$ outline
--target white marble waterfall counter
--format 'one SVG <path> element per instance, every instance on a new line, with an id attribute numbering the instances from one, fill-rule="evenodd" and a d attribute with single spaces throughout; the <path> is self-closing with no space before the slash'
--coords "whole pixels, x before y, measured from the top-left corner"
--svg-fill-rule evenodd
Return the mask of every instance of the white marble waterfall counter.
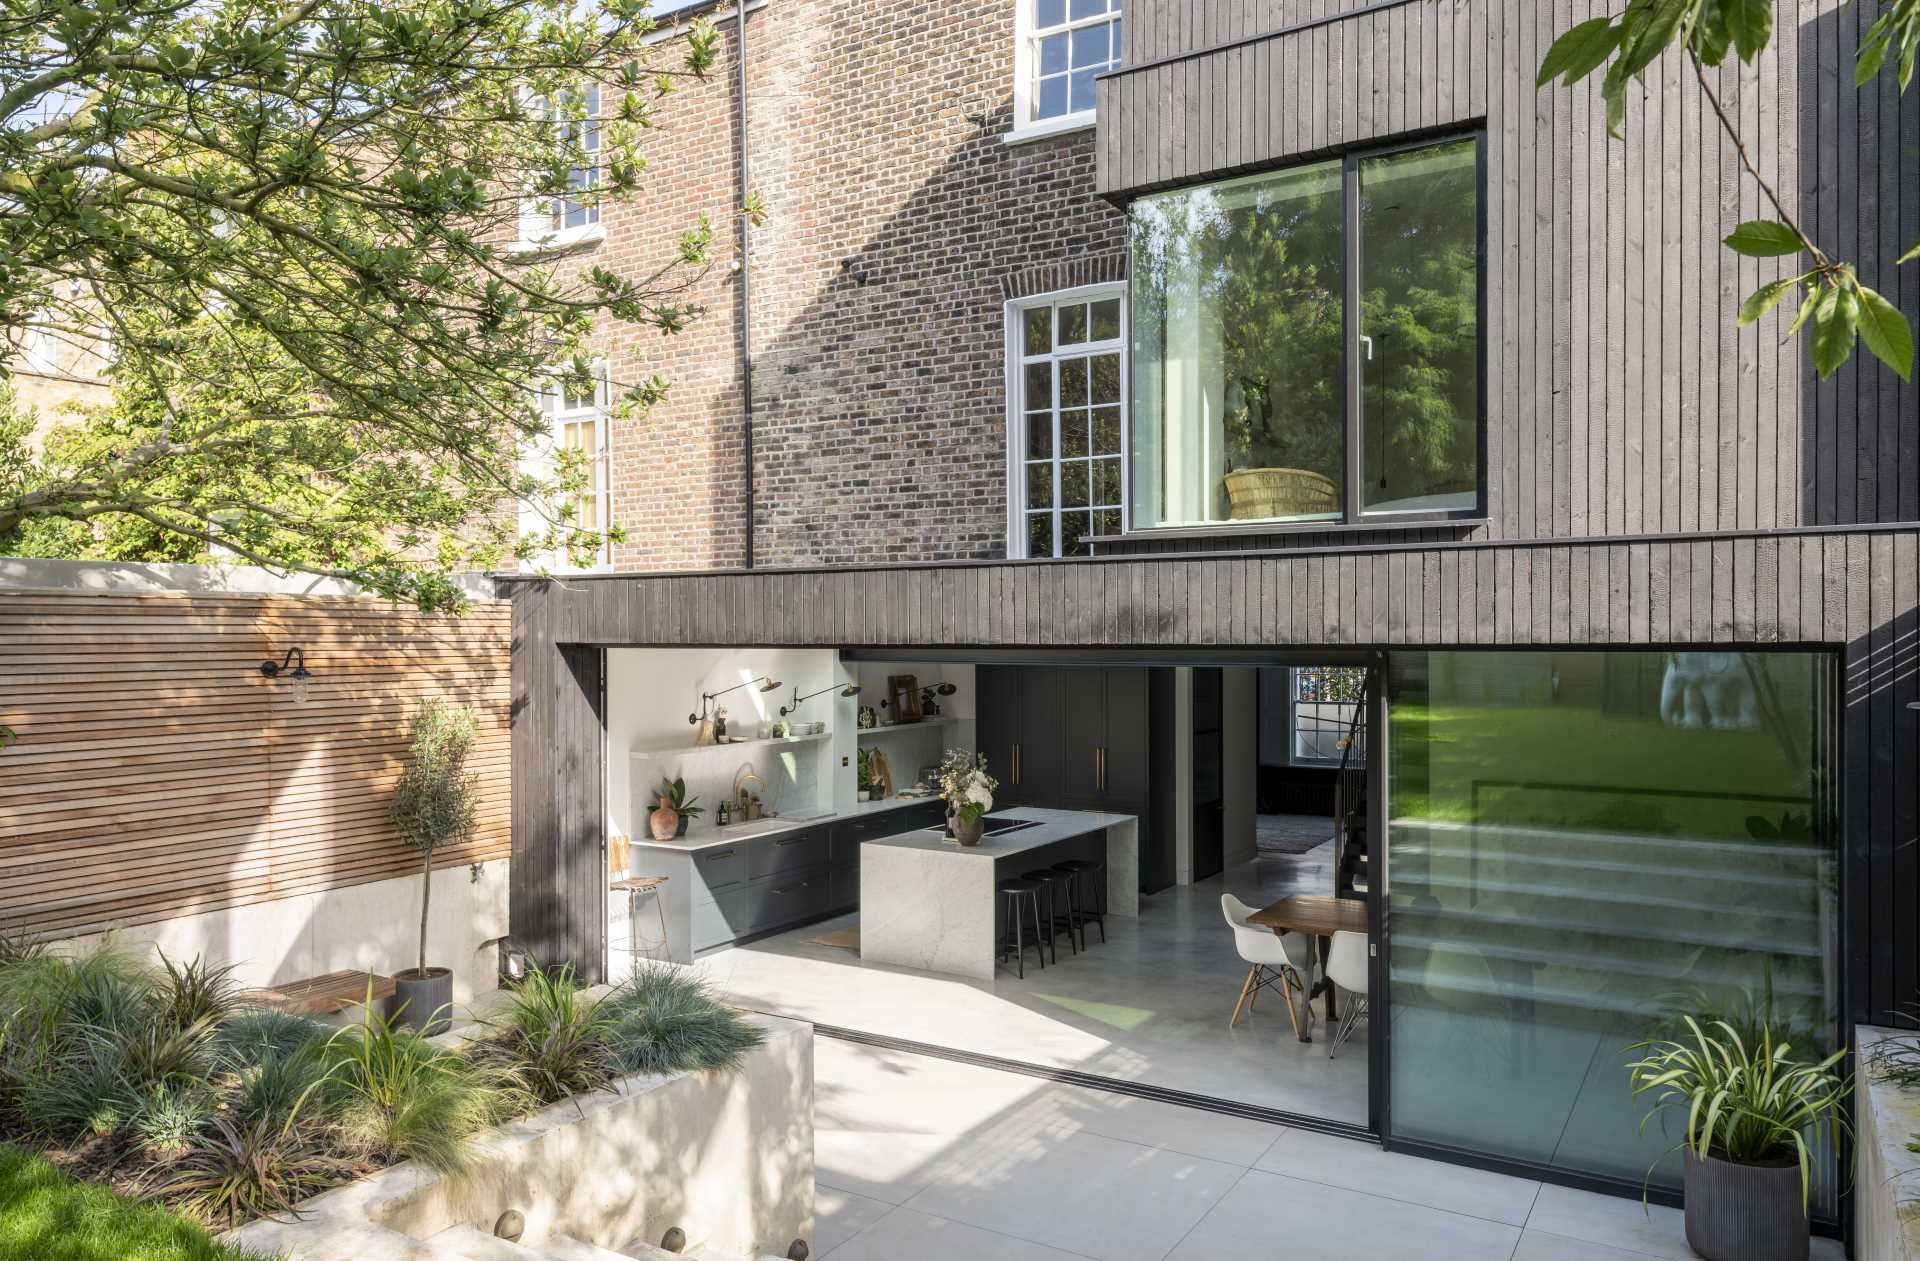
<path id="1" fill-rule="evenodd" d="M 861 846 L 860 909 L 861 954 L 864 960 L 985 979 L 995 974 L 998 899 L 996 881 L 1073 857 L 1102 857 L 1106 864 L 1106 914 L 1138 915 L 1138 823 L 1134 816 L 1034 808 L 1012 808 L 993 812 L 993 818 L 1030 820 L 1036 824 L 965 848 L 929 829 L 869 840 Z"/>

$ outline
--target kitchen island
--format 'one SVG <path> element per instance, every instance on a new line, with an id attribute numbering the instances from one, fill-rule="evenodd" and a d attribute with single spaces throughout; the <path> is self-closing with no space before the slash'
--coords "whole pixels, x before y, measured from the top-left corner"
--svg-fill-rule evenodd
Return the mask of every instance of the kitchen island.
<path id="1" fill-rule="evenodd" d="M 1106 915 L 1138 915 L 1138 823 L 1134 816 L 1036 808 L 1013 808 L 992 813 L 990 820 L 1016 820 L 1033 825 L 987 837 L 977 847 L 962 847 L 936 830 L 919 829 L 868 840 L 860 848 L 860 946 L 863 960 L 988 980 L 995 975 L 999 912 L 998 881 L 1073 858 L 1098 858 L 1106 863 Z"/>

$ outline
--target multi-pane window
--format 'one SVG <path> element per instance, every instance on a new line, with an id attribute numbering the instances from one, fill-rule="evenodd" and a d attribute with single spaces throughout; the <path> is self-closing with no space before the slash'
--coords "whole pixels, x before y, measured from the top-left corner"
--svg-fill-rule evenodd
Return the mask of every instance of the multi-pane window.
<path id="1" fill-rule="evenodd" d="M 1137 199 L 1132 208 L 1132 524 L 1136 529 L 1264 522 L 1298 524 L 1471 516 L 1481 512 L 1480 142 L 1466 138 L 1368 153 Z"/>
<path id="2" fill-rule="evenodd" d="M 558 377 L 547 382 L 539 392 L 540 407 L 549 427 L 551 450 L 530 452 L 527 461 L 539 477 L 553 477 L 562 459 L 553 453 L 567 451 L 579 452 L 586 473 L 585 484 L 553 506 L 553 519 L 562 525 L 583 531 L 604 532 L 610 522 L 610 475 L 608 449 L 608 420 L 611 398 L 610 384 L 603 364 L 597 366 L 592 386 L 583 392 Z M 556 554 L 548 558 L 548 569 L 573 568 L 568 555 Z M 603 543 L 593 562 L 596 567 L 611 564 L 610 543 Z M 523 521 L 523 530 L 539 531 L 548 523 L 536 515 Z"/>
<path id="3" fill-rule="evenodd" d="M 1364 693 L 1365 673 L 1364 667 L 1299 667 L 1292 670 L 1292 741 L 1291 760 L 1296 764 L 1340 764 L 1346 755 L 1346 741 L 1352 731 Z M 1355 762 L 1364 762 L 1364 747 L 1354 750 Z"/>
<path id="4" fill-rule="evenodd" d="M 522 219 L 522 236 L 531 240 L 548 240 L 580 233 L 600 223 L 600 211 L 597 201 L 582 197 L 585 191 L 595 188 L 599 182 L 598 157 L 601 145 L 600 86 L 590 83 L 578 91 L 533 101 L 534 108 L 552 119 L 558 146 L 570 151 L 577 148 L 584 164 L 569 167 L 566 177 L 567 194 L 532 199 Z"/>
<path id="5" fill-rule="evenodd" d="M 1016 363 L 1013 446 L 1019 457 L 1015 477 L 1017 556 L 1042 557 L 1087 555 L 1090 539 L 1121 533 L 1124 486 L 1124 354 L 1123 299 L 1119 290 L 1103 290 L 1038 301 L 1015 311 L 1010 352 Z"/>
<path id="6" fill-rule="evenodd" d="M 1022 43 L 1021 127 L 1090 113 L 1095 107 L 1095 79 L 1099 74 L 1119 64 L 1122 58 L 1123 0 L 1020 0 L 1027 23 Z"/>

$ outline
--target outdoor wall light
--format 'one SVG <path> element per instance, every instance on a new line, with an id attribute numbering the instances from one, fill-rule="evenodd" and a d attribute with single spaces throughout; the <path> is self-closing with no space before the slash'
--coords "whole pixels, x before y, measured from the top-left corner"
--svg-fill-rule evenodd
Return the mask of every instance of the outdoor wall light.
<path id="1" fill-rule="evenodd" d="M 804 696 L 799 694 L 796 686 L 794 699 L 790 705 L 781 707 L 780 714 L 783 718 L 796 711 L 802 702 L 837 690 L 841 697 L 852 697 L 858 695 L 861 690 L 859 686 L 850 682 L 842 686 L 833 686 Z"/>
<path id="2" fill-rule="evenodd" d="M 308 680 L 314 676 L 305 666 L 303 649 L 294 646 L 288 650 L 283 661 L 276 663 L 270 660 L 260 663 L 260 673 L 269 679 L 275 679 L 284 674 L 293 681 L 292 698 L 297 705 L 306 703 L 309 693 Z"/>
<path id="3" fill-rule="evenodd" d="M 689 715 L 689 724 L 698 726 L 707 716 L 712 702 L 720 697 L 748 686 L 757 686 L 757 690 L 764 694 L 778 690 L 782 685 L 781 681 L 773 680 L 769 675 L 763 675 L 716 692 L 702 693 L 701 712 Z"/>

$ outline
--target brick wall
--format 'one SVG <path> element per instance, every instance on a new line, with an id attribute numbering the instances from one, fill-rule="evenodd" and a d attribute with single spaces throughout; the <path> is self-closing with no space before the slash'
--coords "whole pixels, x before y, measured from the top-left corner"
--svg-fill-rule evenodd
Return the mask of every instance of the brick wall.
<path id="1" fill-rule="evenodd" d="M 1009 147 L 1015 0 L 775 0 L 747 16 L 753 182 L 771 212 L 755 235 L 751 276 L 755 353 L 756 564 L 907 562 L 1005 555 L 1003 303 L 1010 292 L 1036 292 L 1050 277 L 1122 275 L 1124 217 L 1092 196 L 1094 152 L 1091 130 Z M 716 226 L 716 265 L 691 286 L 706 315 L 677 337 L 615 327 L 604 338 L 616 380 L 666 375 L 672 396 L 644 418 L 616 425 L 611 438 L 614 516 L 631 534 L 614 552 L 617 569 L 707 568 L 741 563 L 746 535 L 738 354 L 736 45 L 728 19 L 722 60 L 710 79 L 670 101 L 649 144 L 644 201 L 605 211 L 606 240 L 578 258 L 640 275 L 666 259 L 679 232 L 705 212 Z"/>

